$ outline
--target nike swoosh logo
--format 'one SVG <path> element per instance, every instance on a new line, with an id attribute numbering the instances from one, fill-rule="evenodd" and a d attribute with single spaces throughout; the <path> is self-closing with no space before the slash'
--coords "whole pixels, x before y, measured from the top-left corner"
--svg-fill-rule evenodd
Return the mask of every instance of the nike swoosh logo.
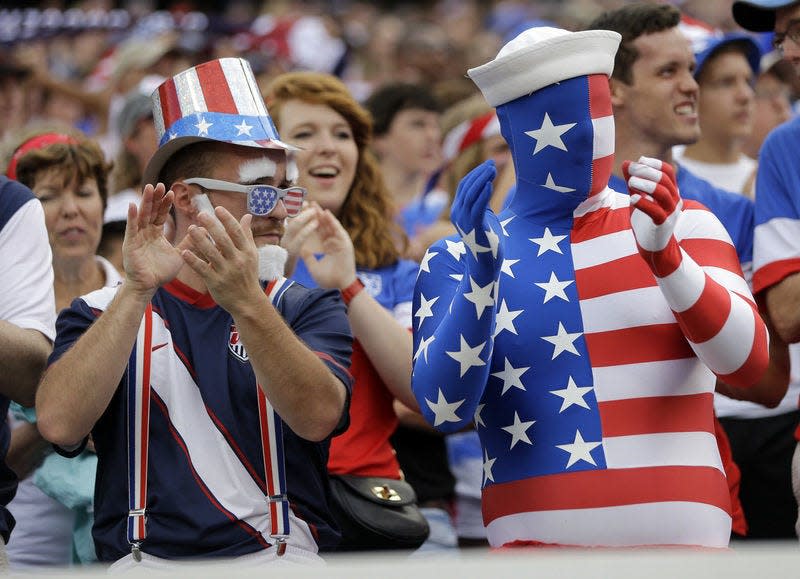
<path id="1" fill-rule="evenodd" d="M 168 343 L 163 343 L 152 347 L 152 351 L 155 351 L 168 345 Z"/>

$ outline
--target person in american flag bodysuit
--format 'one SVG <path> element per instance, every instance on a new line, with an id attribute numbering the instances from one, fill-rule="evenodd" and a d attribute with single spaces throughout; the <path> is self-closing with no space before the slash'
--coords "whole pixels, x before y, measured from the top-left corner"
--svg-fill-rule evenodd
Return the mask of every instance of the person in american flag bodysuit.
<path id="1" fill-rule="evenodd" d="M 507 208 L 497 216 L 486 210 L 495 168 L 488 161 L 462 179 L 451 213 L 459 235 L 441 240 L 429 248 L 422 262 L 413 305 L 415 314 L 413 390 L 427 419 L 443 431 L 457 431 L 474 421 L 483 449 L 483 516 L 491 546 L 536 545 L 612 546 L 671 545 L 726 547 L 731 529 L 730 502 L 713 430 L 713 396 L 715 375 L 734 385 L 746 386 L 760 377 L 767 365 L 767 334 L 743 277 L 731 240 L 718 220 L 701 205 L 680 198 L 671 166 L 646 157 L 625 166 L 631 197 L 606 187 L 613 163 L 614 128 L 608 82 L 620 36 L 610 31 L 569 32 L 545 27 L 527 30 L 503 47 L 495 59 L 468 72 L 489 103 L 496 107 L 503 135 L 511 147 L 518 187 Z"/>

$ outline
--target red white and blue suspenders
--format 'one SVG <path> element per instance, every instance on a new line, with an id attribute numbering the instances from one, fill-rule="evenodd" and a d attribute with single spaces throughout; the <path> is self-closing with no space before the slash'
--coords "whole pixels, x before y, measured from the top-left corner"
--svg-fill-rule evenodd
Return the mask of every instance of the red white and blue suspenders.
<path id="1" fill-rule="evenodd" d="M 136 343 L 128 365 L 128 432 L 129 510 L 127 534 L 133 557 L 137 561 L 141 561 L 141 545 L 146 536 L 147 483 L 149 440 L 150 397 L 151 392 L 150 369 L 152 350 L 152 326 L 153 320 L 152 305 L 148 304 L 138 332 Z M 277 546 L 279 556 L 284 554 L 290 532 L 289 521 L 289 504 L 287 492 L 283 440 L 283 423 L 269 402 L 261 387 L 257 384 L 258 409 L 266 485 L 271 537 Z M 269 282 L 265 291 L 276 308 L 284 292 L 293 283 L 283 278 Z"/>

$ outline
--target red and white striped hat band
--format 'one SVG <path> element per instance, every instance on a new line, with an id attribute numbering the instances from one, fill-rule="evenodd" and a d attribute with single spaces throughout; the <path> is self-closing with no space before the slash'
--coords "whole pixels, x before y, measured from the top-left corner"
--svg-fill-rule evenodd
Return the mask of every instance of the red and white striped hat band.
<path id="1" fill-rule="evenodd" d="M 181 72 L 161 84 L 152 94 L 154 120 L 159 141 L 159 148 L 148 164 L 144 176 L 144 183 L 155 183 L 164 164 L 175 152 L 191 143 L 210 140 L 249 147 L 292 150 L 297 148 L 282 142 L 268 112 L 249 63 L 241 58 L 223 58 L 201 64 Z"/>
<path id="2" fill-rule="evenodd" d="M 443 150 L 446 161 L 451 161 L 472 145 L 485 139 L 492 136 L 500 135 L 500 125 L 494 109 L 480 116 L 463 122 L 462 122 L 447 133 L 443 143 Z"/>

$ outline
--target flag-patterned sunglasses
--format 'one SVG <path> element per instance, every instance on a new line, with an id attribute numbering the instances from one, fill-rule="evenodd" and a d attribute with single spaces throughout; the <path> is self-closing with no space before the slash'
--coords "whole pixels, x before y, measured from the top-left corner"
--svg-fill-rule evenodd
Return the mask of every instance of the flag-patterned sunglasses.
<path id="1" fill-rule="evenodd" d="M 307 193 L 306 189 L 302 187 L 281 188 L 266 184 L 245 185 L 209 178 L 190 178 L 183 181 L 184 183 L 198 185 L 201 189 L 243 193 L 247 194 L 247 201 L 248 213 L 259 216 L 267 216 L 275 207 L 279 199 L 283 199 L 288 217 L 294 217 L 300 213 L 303 201 Z"/>

